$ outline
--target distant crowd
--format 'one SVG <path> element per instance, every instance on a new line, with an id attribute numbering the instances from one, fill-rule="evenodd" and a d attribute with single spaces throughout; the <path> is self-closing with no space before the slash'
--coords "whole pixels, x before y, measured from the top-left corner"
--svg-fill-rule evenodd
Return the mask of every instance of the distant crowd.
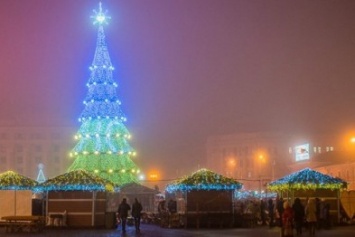
<path id="1" fill-rule="evenodd" d="M 308 198 L 303 205 L 300 198 L 295 198 L 294 203 L 291 204 L 289 201 L 282 198 L 275 198 L 277 199 L 260 200 L 250 199 L 241 201 L 238 203 L 236 211 L 245 215 L 251 215 L 256 224 L 267 225 L 271 228 L 278 226 L 282 228 L 282 236 L 293 236 L 293 230 L 296 230 L 297 236 L 301 235 L 303 230 L 307 229 L 312 237 L 313 235 L 314 237 L 316 229 L 322 228 L 327 229 L 331 227 L 330 208 L 330 204 L 325 201 L 318 198 Z"/>

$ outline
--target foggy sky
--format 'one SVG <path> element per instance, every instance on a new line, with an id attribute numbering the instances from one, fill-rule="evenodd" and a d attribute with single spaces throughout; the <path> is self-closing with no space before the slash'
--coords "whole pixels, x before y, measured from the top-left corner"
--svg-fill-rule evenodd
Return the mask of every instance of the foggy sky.
<path id="1" fill-rule="evenodd" d="M 103 8 L 108 10 L 112 18 L 105 31 L 112 62 L 115 68 L 114 77 L 119 84 L 118 91 L 124 111 L 128 119 L 127 127 L 133 136 L 132 145 L 139 154 L 135 161 L 144 171 L 152 168 L 163 169 L 166 178 L 180 174 L 188 174 L 202 164 L 205 157 L 205 144 L 208 136 L 241 132 L 282 131 L 303 134 L 326 132 L 341 132 L 353 127 L 355 122 L 355 1 L 300 0 L 296 1 L 244 0 L 151 0 L 147 1 L 131 0 L 103 0 Z M 80 127 L 77 119 L 84 107 L 82 102 L 87 92 L 85 85 L 89 77 L 88 68 L 93 60 L 97 30 L 90 18 L 99 1 L 89 0 L 0 0 L 0 123 L 6 124 L 8 120 L 19 121 L 19 125 L 47 124 Z"/>

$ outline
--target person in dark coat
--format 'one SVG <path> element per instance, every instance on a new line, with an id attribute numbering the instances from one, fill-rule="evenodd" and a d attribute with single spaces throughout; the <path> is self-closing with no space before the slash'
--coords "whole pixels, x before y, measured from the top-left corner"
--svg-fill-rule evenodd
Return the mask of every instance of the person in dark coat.
<path id="1" fill-rule="evenodd" d="M 177 212 L 177 202 L 172 199 L 170 199 L 168 203 L 168 209 L 170 214 L 173 214 Z"/>
<path id="2" fill-rule="evenodd" d="M 266 225 L 266 212 L 265 214 L 266 208 L 266 204 L 264 200 L 262 198 L 260 201 L 260 216 L 261 220 L 262 224 L 261 222 L 262 225 Z"/>
<path id="3" fill-rule="evenodd" d="M 132 206 L 132 215 L 134 219 L 135 224 L 135 228 L 137 232 L 140 232 L 140 225 L 141 215 L 142 207 L 141 203 L 136 199 L 138 198 L 135 198 L 135 201 Z"/>
<path id="4" fill-rule="evenodd" d="M 321 217 L 321 200 L 319 198 L 315 198 L 316 210 L 316 215 L 317 219 L 316 226 L 317 229 L 320 229 Z"/>
<path id="5" fill-rule="evenodd" d="M 268 205 L 267 209 L 268 208 L 269 222 L 269 226 L 271 229 L 274 225 L 274 215 L 275 215 L 274 211 L 275 207 L 272 199 L 270 198 L 268 201 Z"/>
<path id="6" fill-rule="evenodd" d="M 122 232 L 125 233 L 126 231 L 126 224 L 128 215 L 128 211 L 131 209 L 129 204 L 127 202 L 126 198 L 123 198 L 123 199 L 118 208 L 118 213 L 121 220 L 122 226 Z"/>
<path id="7" fill-rule="evenodd" d="M 330 228 L 330 204 L 328 203 L 327 202 L 324 206 L 323 211 L 322 209 L 323 213 L 324 221 L 324 225 L 323 227 L 327 229 Z"/>
<path id="8" fill-rule="evenodd" d="M 279 226 L 282 227 L 282 217 L 284 209 L 284 202 L 282 197 L 279 198 L 275 200 L 277 200 L 276 203 L 277 217 Z"/>
<path id="9" fill-rule="evenodd" d="M 296 231 L 297 236 L 298 236 L 302 235 L 303 221 L 304 223 L 305 215 L 305 208 L 302 204 L 300 199 L 298 198 L 296 198 L 292 207 L 294 214 L 294 223 Z"/>

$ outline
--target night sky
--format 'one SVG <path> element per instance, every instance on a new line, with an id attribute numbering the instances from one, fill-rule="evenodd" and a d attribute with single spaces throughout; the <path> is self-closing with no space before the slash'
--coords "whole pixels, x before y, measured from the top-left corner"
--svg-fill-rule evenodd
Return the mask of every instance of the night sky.
<path id="1" fill-rule="evenodd" d="M 162 179 L 193 172 L 204 163 L 206 141 L 209 136 L 242 132 L 282 131 L 304 135 L 315 133 L 340 133 L 355 126 L 355 1 L 301 0 L 294 1 L 248 0 L 148 0 L 103 0 L 103 8 L 108 10 L 112 18 L 105 30 L 111 59 L 115 69 L 114 76 L 119 85 L 119 97 L 128 120 L 126 125 L 133 136 L 131 143 L 139 155 L 135 161 L 144 171 L 153 168 L 164 170 Z M 84 107 L 82 103 L 87 91 L 85 85 L 89 76 L 88 68 L 93 60 L 97 31 L 90 17 L 99 0 L 0 0 L 0 123 L 4 126 L 15 124 L 19 126 L 36 125 L 81 127 L 77 119 Z"/>

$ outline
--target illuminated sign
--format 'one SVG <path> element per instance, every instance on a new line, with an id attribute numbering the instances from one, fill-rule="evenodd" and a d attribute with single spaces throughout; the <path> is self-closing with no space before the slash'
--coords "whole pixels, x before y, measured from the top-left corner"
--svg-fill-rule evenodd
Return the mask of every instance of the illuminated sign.
<path id="1" fill-rule="evenodd" d="M 308 144 L 304 144 L 297 146 L 295 146 L 295 158 L 296 162 L 299 161 L 308 160 L 310 159 L 309 148 L 309 144 L 307 143 Z"/>

